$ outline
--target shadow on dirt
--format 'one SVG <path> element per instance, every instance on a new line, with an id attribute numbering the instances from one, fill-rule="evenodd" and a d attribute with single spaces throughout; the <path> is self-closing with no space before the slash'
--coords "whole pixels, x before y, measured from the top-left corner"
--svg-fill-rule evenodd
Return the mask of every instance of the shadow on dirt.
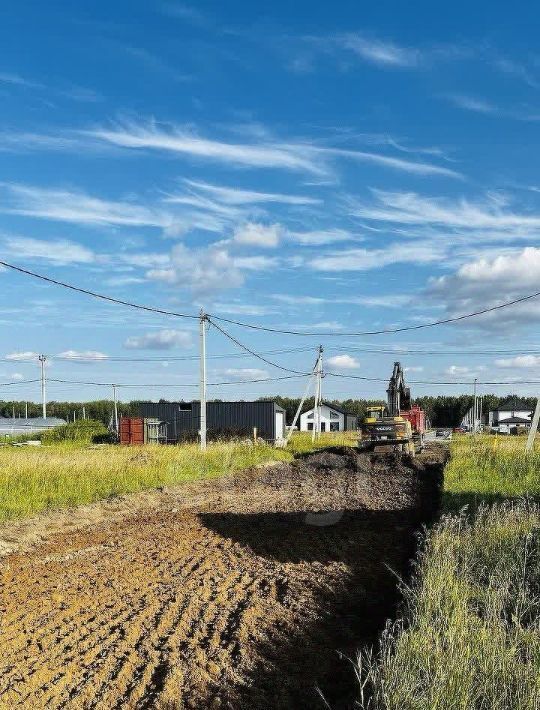
<path id="1" fill-rule="evenodd" d="M 422 525 L 430 523 L 438 509 L 443 468 L 446 458 L 409 465 L 403 485 L 413 482 L 411 495 L 400 504 L 380 510 L 360 506 L 357 501 L 351 501 L 354 507 L 345 509 L 336 524 L 322 527 L 306 523 L 313 517 L 313 508 L 299 512 L 224 512 L 200 513 L 199 517 L 206 527 L 246 548 L 266 561 L 282 578 L 279 602 L 288 610 L 288 621 L 257 638 L 257 655 L 260 660 L 252 667 L 250 683 L 230 694 L 224 688 L 219 700 L 229 707 L 262 709 L 309 708 L 353 708 L 359 695 L 350 659 L 354 659 L 360 647 L 375 643 L 388 618 L 394 616 L 399 597 L 397 577 L 406 577 L 418 545 L 418 535 Z M 337 455 L 349 461 L 358 454 L 334 450 L 320 454 L 318 464 L 328 461 L 329 475 Z M 400 480 L 392 472 L 387 486 L 401 488 Z M 306 457 L 301 457 L 300 466 L 305 465 Z"/>

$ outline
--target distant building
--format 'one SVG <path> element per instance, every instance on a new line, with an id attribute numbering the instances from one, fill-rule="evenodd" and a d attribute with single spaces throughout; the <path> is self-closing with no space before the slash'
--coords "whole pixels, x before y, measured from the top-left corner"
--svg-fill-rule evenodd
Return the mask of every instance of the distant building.
<path id="1" fill-rule="evenodd" d="M 355 430 L 358 428 L 358 420 L 357 416 L 348 412 L 337 406 L 323 402 L 320 407 L 321 427 L 321 432 L 331 432 Z M 312 431 L 314 427 L 315 417 L 314 409 L 313 408 L 300 415 L 300 431 Z"/>
<path id="2" fill-rule="evenodd" d="M 514 433 L 519 428 L 523 428 L 530 429 L 533 411 L 522 398 L 513 397 L 502 403 L 497 409 L 488 412 L 488 422 L 490 429 L 506 434 Z"/>
<path id="3" fill-rule="evenodd" d="M 40 418 L 8 418 L 0 417 L 0 436 L 14 436 L 24 434 L 39 433 L 67 423 L 64 419 L 54 417 Z"/>

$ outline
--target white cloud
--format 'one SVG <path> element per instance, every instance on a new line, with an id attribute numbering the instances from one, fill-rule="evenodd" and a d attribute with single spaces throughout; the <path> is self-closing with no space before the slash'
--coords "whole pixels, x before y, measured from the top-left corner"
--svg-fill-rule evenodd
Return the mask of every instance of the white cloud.
<path id="1" fill-rule="evenodd" d="M 350 150 L 319 146 L 306 142 L 278 142 L 265 138 L 256 143 L 248 143 L 240 144 L 203 138 L 181 127 L 172 127 L 166 128 L 155 123 L 139 124 L 134 123 L 109 129 L 101 128 L 78 133 L 90 138 L 104 141 L 117 146 L 132 149 L 158 150 L 236 165 L 255 168 L 277 168 L 311 173 L 320 176 L 326 176 L 331 172 L 328 164 L 338 158 L 370 163 L 404 172 L 421 175 L 438 175 L 455 178 L 462 176 L 454 170 L 429 163 L 419 162 L 371 152 Z"/>
<path id="2" fill-rule="evenodd" d="M 503 368 L 516 368 L 521 369 L 532 368 L 536 368 L 540 367 L 540 357 L 533 355 L 523 355 L 510 358 L 503 358 L 495 360 L 495 366 Z"/>
<path id="3" fill-rule="evenodd" d="M 140 336 L 129 336 L 124 343 L 124 347 L 130 349 L 144 349 L 169 350 L 178 347 L 186 348 L 192 346 L 192 337 L 190 332 L 170 329 L 165 329 L 153 332 L 150 332 Z"/>
<path id="4" fill-rule="evenodd" d="M 0 72 L 0 83 L 3 83 L 30 88 L 43 88 L 43 85 L 29 80 L 25 78 L 18 74 L 14 73 Z"/>
<path id="5" fill-rule="evenodd" d="M 404 372 L 412 372 L 410 373 L 419 372 L 423 372 L 424 368 L 423 366 L 409 366 L 404 368 Z"/>
<path id="6" fill-rule="evenodd" d="M 321 255 L 314 258 L 309 262 L 309 266 L 318 271 L 361 271 L 379 268 L 396 263 L 432 263 L 438 261 L 445 256 L 447 249 L 445 244 L 430 241 L 426 242 L 416 241 L 407 243 L 391 243 L 386 248 L 370 249 L 363 248 L 342 250 Z"/>
<path id="7" fill-rule="evenodd" d="M 357 359 L 347 354 L 341 354 L 339 355 L 333 356 L 327 359 L 326 363 L 330 369 L 342 370 L 355 369 L 359 368 L 360 364 Z"/>
<path id="8" fill-rule="evenodd" d="M 2 183 L 2 187 L 9 197 L 8 202 L 0 205 L 0 210 L 6 213 L 37 217 L 80 224 L 100 225 L 145 226 L 159 227 L 172 232 L 182 228 L 182 222 L 170 213 L 129 202 L 113 202 L 90 196 L 80 191 L 76 192 L 63 189 L 53 189 L 17 184 Z"/>
<path id="9" fill-rule="evenodd" d="M 187 288 L 198 294 L 204 294 L 212 291 L 239 287 L 243 284 L 244 280 L 240 265 L 233 259 L 226 248 L 218 245 L 197 249 L 190 249 L 182 244 L 177 244 L 171 252 L 170 264 L 167 268 L 152 269 L 147 272 L 148 278 L 181 287 Z"/>
<path id="10" fill-rule="evenodd" d="M 70 360 L 92 360 L 97 361 L 104 360 L 108 359 L 108 355 L 98 351 L 89 350 L 79 351 L 71 349 L 59 353 L 54 357 Z"/>
<path id="11" fill-rule="evenodd" d="M 275 309 L 273 309 L 263 306 L 241 303 L 214 303 L 212 309 L 215 312 L 236 315 L 263 316 L 275 313 Z"/>
<path id="12" fill-rule="evenodd" d="M 450 365 L 445 371 L 445 374 L 454 377 L 469 375 L 475 371 L 470 368 L 466 366 Z"/>
<path id="13" fill-rule="evenodd" d="M 350 50 L 363 59 L 369 62 L 380 66 L 393 67 L 416 67 L 420 62 L 422 57 L 421 53 L 418 49 L 405 47 L 400 46 L 392 42 L 373 38 L 369 38 L 356 34 L 346 34 L 341 40 L 343 47 Z"/>
<path id="14" fill-rule="evenodd" d="M 446 98 L 458 107 L 469 111 L 486 114 L 495 114 L 499 112 L 499 108 L 487 101 L 474 97 L 458 94 L 451 94 Z"/>
<path id="15" fill-rule="evenodd" d="M 23 352 L 14 352 L 6 355 L 5 359 L 9 360 L 18 361 L 37 361 L 40 354 L 35 352 L 29 351 L 25 351 Z"/>
<path id="16" fill-rule="evenodd" d="M 284 232 L 283 228 L 278 224 L 267 225 L 249 222 L 236 228 L 234 232 L 233 240 L 238 244 L 257 246 L 265 248 L 274 248 L 279 244 Z"/>
<path id="17" fill-rule="evenodd" d="M 241 205 L 272 202 L 295 205 L 311 205 L 320 203 L 322 200 L 311 197 L 287 194 L 261 192 L 213 185 L 205 182 L 189 180 L 185 180 L 185 183 L 196 189 L 201 190 L 210 194 L 218 201 L 224 203 L 231 205 Z"/>
<path id="18" fill-rule="evenodd" d="M 527 247 L 522 250 L 515 250 L 506 254 L 501 254 L 495 250 L 483 257 L 463 264 L 452 274 L 434 279 L 429 283 L 427 292 L 428 296 L 446 304 L 446 310 L 449 315 L 456 315 L 492 307 L 539 290 L 538 285 L 540 281 L 540 248 Z M 540 298 L 531 300 L 477 317 L 466 322 L 469 327 L 479 327 L 483 329 L 503 331 L 508 335 L 517 329 L 540 319 Z"/>
<path id="19" fill-rule="evenodd" d="M 499 196 L 491 195 L 482 202 L 473 202 L 465 199 L 453 200 L 442 198 L 425 197 L 413 192 L 390 192 L 374 189 L 375 204 L 368 205 L 355 201 L 350 202 L 350 214 L 369 220 L 410 225 L 419 225 L 444 226 L 449 228 L 466 230 L 477 229 L 492 229 L 512 232 L 517 229 L 540 229 L 540 215 L 522 214 L 505 209 L 505 203 Z"/>
<path id="20" fill-rule="evenodd" d="M 224 375 L 240 381 L 242 380 L 261 379 L 267 379 L 269 375 L 268 371 L 262 369 L 252 368 L 228 368 L 223 371 Z"/>
<path id="21" fill-rule="evenodd" d="M 32 238 L 9 236 L 4 239 L 4 244 L 11 252 L 16 254 L 18 258 L 23 260 L 27 259 L 48 260 L 58 264 L 85 263 L 91 263 L 95 261 L 95 254 L 89 249 L 79 244 L 66 240 L 40 240 Z"/>
<path id="22" fill-rule="evenodd" d="M 258 256 L 250 256 L 246 257 L 234 257 L 234 265 L 240 269 L 260 271 L 270 270 L 279 267 L 279 261 L 276 257 Z"/>
<path id="23" fill-rule="evenodd" d="M 349 231 L 342 229 L 331 229 L 329 230 L 316 230 L 304 232 L 289 231 L 287 234 L 288 238 L 301 245 L 310 246 L 320 246 L 345 241 L 359 241 L 362 237 L 353 236 Z"/>
<path id="24" fill-rule="evenodd" d="M 311 172 L 318 174 L 322 169 L 309 158 L 305 147 L 285 146 L 270 143 L 252 144 L 238 144 L 203 138 L 183 128 L 175 127 L 167 129 L 155 123 L 139 124 L 134 123 L 110 129 L 95 129 L 85 134 L 119 146 L 134 149 L 151 149 L 170 152 L 248 167 L 257 167 L 278 168 Z"/>
<path id="25" fill-rule="evenodd" d="M 16 372 L 11 375 L 11 379 L 17 381 L 24 380 L 25 378 L 23 374 Z"/>

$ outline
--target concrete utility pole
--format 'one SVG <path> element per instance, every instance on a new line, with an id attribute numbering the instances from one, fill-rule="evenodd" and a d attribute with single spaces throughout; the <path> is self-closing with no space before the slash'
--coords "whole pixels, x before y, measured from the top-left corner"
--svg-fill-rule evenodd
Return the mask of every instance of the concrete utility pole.
<path id="1" fill-rule="evenodd" d="M 319 353 L 316 368 L 316 387 L 314 407 L 314 424 L 312 436 L 312 441 L 320 437 L 321 419 L 320 401 L 321 403 L 322 358 L 323 348 L 321 344 L 319 347 Z"/>
<path id="2" fill-rule="evenodd" d="M 206 451 L 207 441 L 207 413 L 206 390 L 206 329 L 207 317 L 202 308 L 200 314 L 200 425 L 199 429 L 200 439 L 200 447 L 202 451 Z"/>
<path id="3" fill-rule="evenodd" d="M 28 403 L 26 400 L 25 405 L 25 419 L 28 419 Z"/>
<path id="4" fill-rule="evenodd" d="M 473 436 L 477 435 L 476 434 L 477 428 L 477 378 L 474 379 L 473 398 Z"/>
<path id="5" fill-rule="evenodd" d="M 317 370 L 319 362 L 319 352 L 317 358 L 317 359 L 311 375 L 310 375 L 302 398 L 297 409 L 292 423 L 288 431 L 286 438 L 286 442 L 288 443 L 291 437 L 299 417 L 306 398 L 307 398 L 312 382 L 313 378 L 316 378 L 317 374 Z M 314 412 L 315 415 L 315 409 Z"/>
<path id="6" fill-rule="evenodd" d="M 540 419 L 540 398 L 538 398 L 537 401 L 532 421 L 527 440 L 525 449 L 526 453 L 527 453 L 533 450 L 535 438 L 539 423 Z"/>
<path id="7" fill-rule="evenodd" d="M 47 416 L 46 405 L 46 392 L 45 369 L 46 357 L 41 354 L 38 359 L 39 359 L 41 367 L 41 387 L 42 409 L 42 416 L 45 420 Z"/>
<path id="8" fill-rule="evenodd" d="M 116 384 L 113 384 L 112 387 L 113 391 L 114 411 L 114 427 L 116 435 L 117 437 L 119 432 L 118 419 L 117 393 L 116 388 Z"/>

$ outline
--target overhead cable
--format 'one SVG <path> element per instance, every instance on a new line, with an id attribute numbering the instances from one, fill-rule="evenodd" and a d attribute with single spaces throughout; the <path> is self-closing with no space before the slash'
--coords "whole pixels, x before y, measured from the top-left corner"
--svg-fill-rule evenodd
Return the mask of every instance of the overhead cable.
<path id="1" fill-rule="evenodd" d="M 521 303 L 531 300 L 540 296 L 539 291 L 496 305 L 460 315 L 420 324 L 373 330 L 349 332 L 343 331 L 338 332 L 334 331 L 327 332 L 321 331 L 313 332 L 306 330 L 281 329 L 273 327 L 247 323 L 218 316 L 211 316 L 215 320 L 254 330 L 290 335 L 310 337 L 351 337 L 388 334 L 419 330 L 457 322 L 494 312 Z M 200 315 L 179 313 L 127 301 L 102 294 L 54 279 L 0 260 L 0 265 L 31 277 L 99 299 L 141 310 L 169 316 L 198 320 Z"/>

